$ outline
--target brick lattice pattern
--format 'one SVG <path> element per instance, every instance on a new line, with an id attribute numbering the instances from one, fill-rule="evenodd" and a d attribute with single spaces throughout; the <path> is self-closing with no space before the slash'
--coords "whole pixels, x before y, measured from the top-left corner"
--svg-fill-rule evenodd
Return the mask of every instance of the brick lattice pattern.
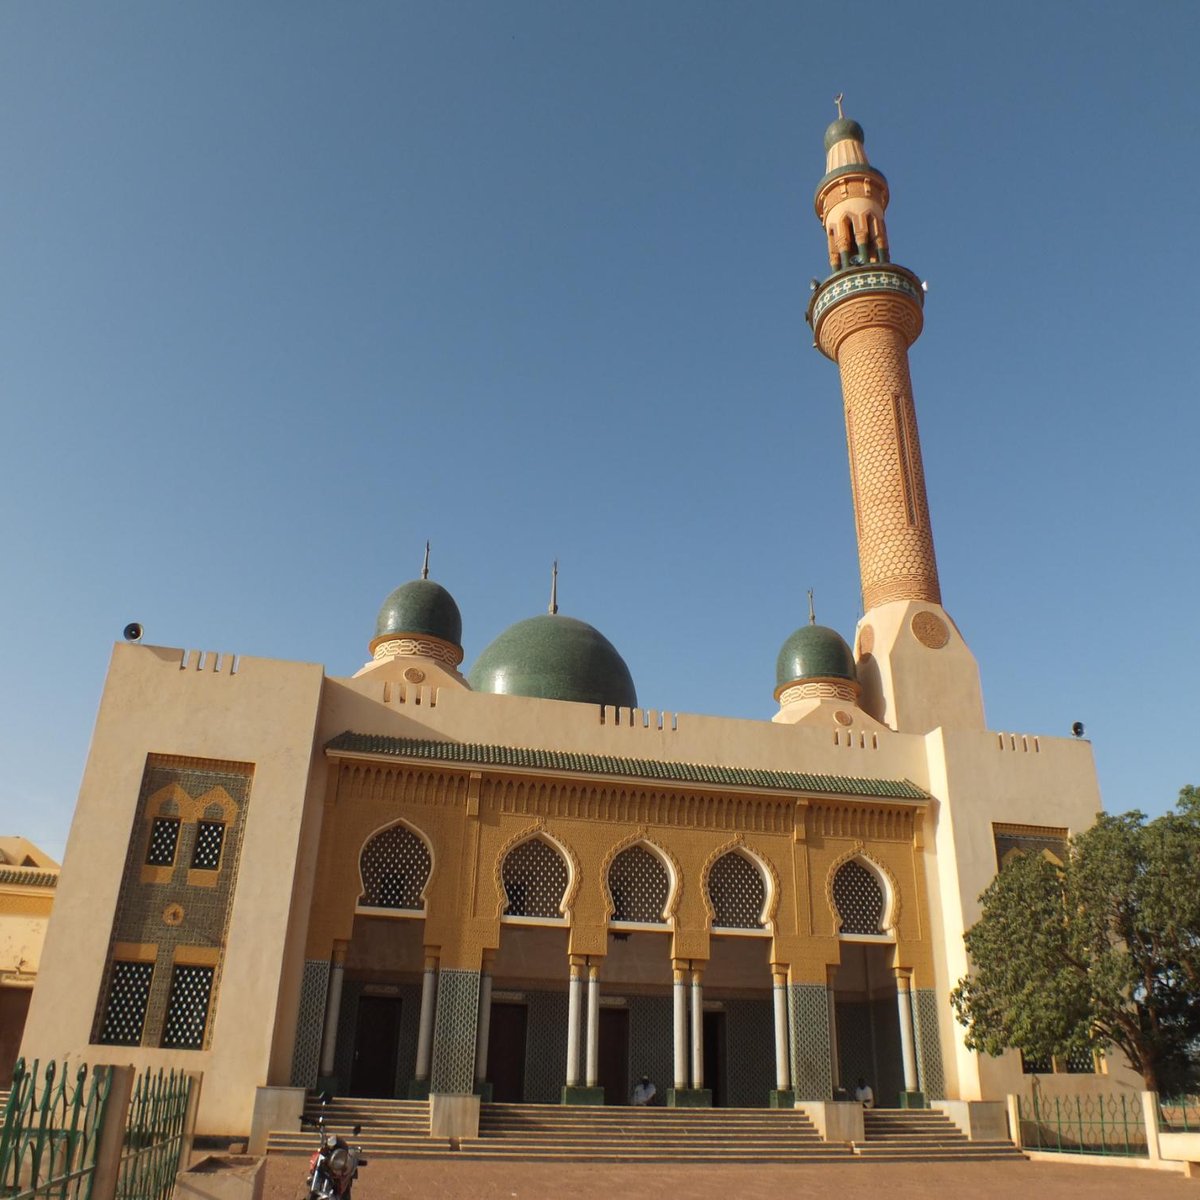
<path id="1" fill-rule="evenodd" d="M 789 988 L 789 1015 L 793 1088 L 798 1100 L 827 1100 L 832 1094 L 831 1053 L 827 987 L 817 984 L 791 984 Z"/>
<path id="2" fill-rule="evenodd" d="M 316 1086 L 330 972 L 329 960 L 306 960 L 303 969 L 296 1032 L 291 1071 L 291 1086 L 310 1088 Z"/>
<path id="3" fill-rule="evenodd" d="M 153 947 L 155 955 L 140 1041 L 143 1046 L 164 1045 L 169 1030 L 175 1048 L 203 1049 L 211 1036 L 213 1010 L 219 996 L 221 969 L 253 779 L 253 765 L 150 754 L 147 759 L 132 827 L 110 941 Z M 105 1043 L 108 1015 L 119 994 L 117 987 L 118 968 L 111 950 L 100 989 L 91 1041 Z M 203 869 L 204 885 L 188 880 L 205 825 L 223 827 L 216 868 Z M 188 986 L 178 994 L 187 998 L 187 1012 L 167 1020 L 177 965 L 188 970 Z M 178 838 L 169 862 L 149 861 L 153 847 L 164 860 L 162 822 L 175 823 Z M 199 987 L 198 969 L 209 971 L 207 986 Z M 183 1029 L 201 1029 L 199 1046 Z M 143 879 L 143 870 L 154 871 L 155 879 Z M 195 1008 L 203 1001 L 205 1011 L 201 1015 Z M 211 857 L 211 849 L 199 852 Z"/>
<path id="4" fill-rule="evenodd" d="M 433 1045 L 431 1091 L 448 1094 L 469 1094 L 473 1092 L 477 1021 L 479 1004 L 480 973 L 476 971 L 443 968 L 439 975 Z"/>
<path id="5" fill-rule="evenodd" d="M 864 606 L 868 610 L 895 599 L 940 603 L 941 599 L 904 333 L 889 323 L 866 326 L 846 336 L 838 349 L 845 412 Z"/>
<path id="6" fill-rule="evenodd" d="M 936 989 L 913 989 L 913 1011 L 918 1062 L 922 1089 L 929 1100 L 945 1099 L 945 1083 L 939 1031 L 938 998 Z"/>

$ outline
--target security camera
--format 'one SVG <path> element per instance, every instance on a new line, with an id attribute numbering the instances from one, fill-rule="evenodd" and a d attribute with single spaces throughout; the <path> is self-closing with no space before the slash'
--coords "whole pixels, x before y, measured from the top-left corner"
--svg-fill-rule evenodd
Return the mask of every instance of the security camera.
<path id="1" fill-rule="evenodd" d="M 137 622 L 130 622 L 123 628 L 123 636 L 126 641 L 133 643 L 140 642 L 143 636 L 143 626 Z"/>

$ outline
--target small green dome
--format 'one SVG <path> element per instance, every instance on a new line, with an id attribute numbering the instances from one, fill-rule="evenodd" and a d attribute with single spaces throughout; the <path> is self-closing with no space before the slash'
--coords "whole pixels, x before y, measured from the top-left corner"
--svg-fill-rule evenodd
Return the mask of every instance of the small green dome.
<path id="1" fill-rule="evenodd" d="M 518 622 L 499 635 L 480 655 L 468 675 L 470 686 L 477 691 L 634 708 L 637 704 L 636 691 L 629 669 L 615 647 L 597 630 L 585 622 L 557 614 L 544 614 Z"/>
<path id="2" fill-rule="evenodd" d="M 832 122 L 828 127 L 824 136 L 824 147 L 828 151 L 839 141 L 850 139 L 865 144 L 865 137 L 861 125 L 853 119 L 842 117 Z"/>
<path id="3" fill-rule="evenodd" d="M 386 598 L 380 610 L 376 626 L 376 638 L 405 633 L 431 636 L 461 647 L 462 623 L 460 611 L 451 594 L 439 584 L 427 579 L 417 579 L 399 586 Z"/>
<path id="4" fill-rule="evenodd" d="M 810 623 L 795 631 L 785 642 L 778 655 L 776 670 L 777 686 L 782 687 L 800 680 L 815 678 L 834 678 L 857 682 L 854 658 L 849 645 L 834 629 Z"/>

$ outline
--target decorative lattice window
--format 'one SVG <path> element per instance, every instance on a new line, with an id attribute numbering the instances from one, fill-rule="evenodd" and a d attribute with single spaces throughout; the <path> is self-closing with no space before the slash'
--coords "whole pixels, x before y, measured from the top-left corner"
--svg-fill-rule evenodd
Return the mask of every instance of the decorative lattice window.
<path id="1" fill-rule="evenodd" d="M 670 880 L 666 868 L 658 857 L 640 845 L 635 845 L 624 850 L 615 857 L 608 871 L 608 886 L 613 905 L 612 920 L 665 924 L 664 912 L 670 891 Z"/>
<path id="2" fill-rule="evenodd" d="M 1087 1049 L 1070 1051 L 1062 1061 L 1062 1066 L 1065 1073 L 1076 1074 L 1094 1074 L 1096 1069 L 1095 1058 L 1093 1052 Z"/>
<path id="3" fill-rule="evenodd" d="M 841 922 L 840 934 L 878 934 L 882 932 L 882 921 L 884 909 L 884 894 L 880 882 L 872 872 L 857 861 L 846 862 L 838 871 L 833 882 L 833 896 Z"/>
<path id="4" fill-rule="evenodd" d="M 1027 1074 L 1050 1074 L 1054 1071 L 1053 1061 L 1050 1057 L 1038 1058 L 1021 1052 L 1022 1073 Z"/>
<path id="5" fill-rule="evenodd" d="M 716 860 L 709 873 L 707 886 L 709 898 L 714 910 L 714 926 L 728 928 L 762 929 L 763 924 L 762 916 L 766 901 L 766 889 L 761 870 L 745 856 L 733 850 Z"/>
<path id="6" fill-rule="evenodd" d="M 207 966 L 175 965 L 173 972 L 161 1045 L 165 1048 L 188 1049 L 199 1049 L 203 1047 L 214 974 L 214 968 Z"/>
<path id="7" fill-rule="evenodd" d="M 191 866 L 195 870 L 215 870 L 219 868 L 225 829 L 224 822 L 200 821 L 198 825 Z"/>
<path id="8" fill-rule="evenodd" d="M 360 868 L 364 884 L 364 892 L 358 903 L 365 906 L 413 910 L 423 909 L 422 895 L 431 871 L 431 856 L 423 840 L 405 826 L 397 825 L 381 831 L 368 841 L 361 854 Z"/>
<path id="9" fill-rule="evenodd" d="M 97 1041 L 103 1044 L 124 1045 L 140 1045 L 154 966 L 152 962 L 113 961 L 107 1002 Z"/>
<path id="10" fill-rule="evenodd" d="M 153 866 L 172 866 L 174 863 L 180 828 L 179 818 L 156 818 L 152 825 L 146 863 Z"/>
<path id="11" fill-rule="evenodd" d="M 561 906 L 568 882 L 568 869 L 561 853 L 541 838 L 532 838 L 511 849 L 505 858 L 502 870 L 502 881 L 508 900 L 506 915 L 530 917 L 559 918 L 563 916 Z"/>

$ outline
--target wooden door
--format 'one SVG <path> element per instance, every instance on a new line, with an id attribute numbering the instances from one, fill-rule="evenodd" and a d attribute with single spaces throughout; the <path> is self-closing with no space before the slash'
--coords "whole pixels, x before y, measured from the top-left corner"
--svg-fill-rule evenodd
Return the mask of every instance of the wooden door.
<path id="1" fill-rule="evenodd" d="M 524 1085 L 528 1010 L 525 1004 L 492 1002 L 488 1050 L 487 1078 L 492 1083 L 492 1098 L 494 1102 L 521 1103 L 524 1099 Z"/>
<path id="2" fill-rule="evenodd" d="M 394 997 L 379 997 L 364 995 L 359 998 L 355 1036 L 355 1045 L 350 1087 L 351 1095 L 366 1097 L 393 1098 L 396 1093 L 397 1056 L 402 1000 Z"/>

